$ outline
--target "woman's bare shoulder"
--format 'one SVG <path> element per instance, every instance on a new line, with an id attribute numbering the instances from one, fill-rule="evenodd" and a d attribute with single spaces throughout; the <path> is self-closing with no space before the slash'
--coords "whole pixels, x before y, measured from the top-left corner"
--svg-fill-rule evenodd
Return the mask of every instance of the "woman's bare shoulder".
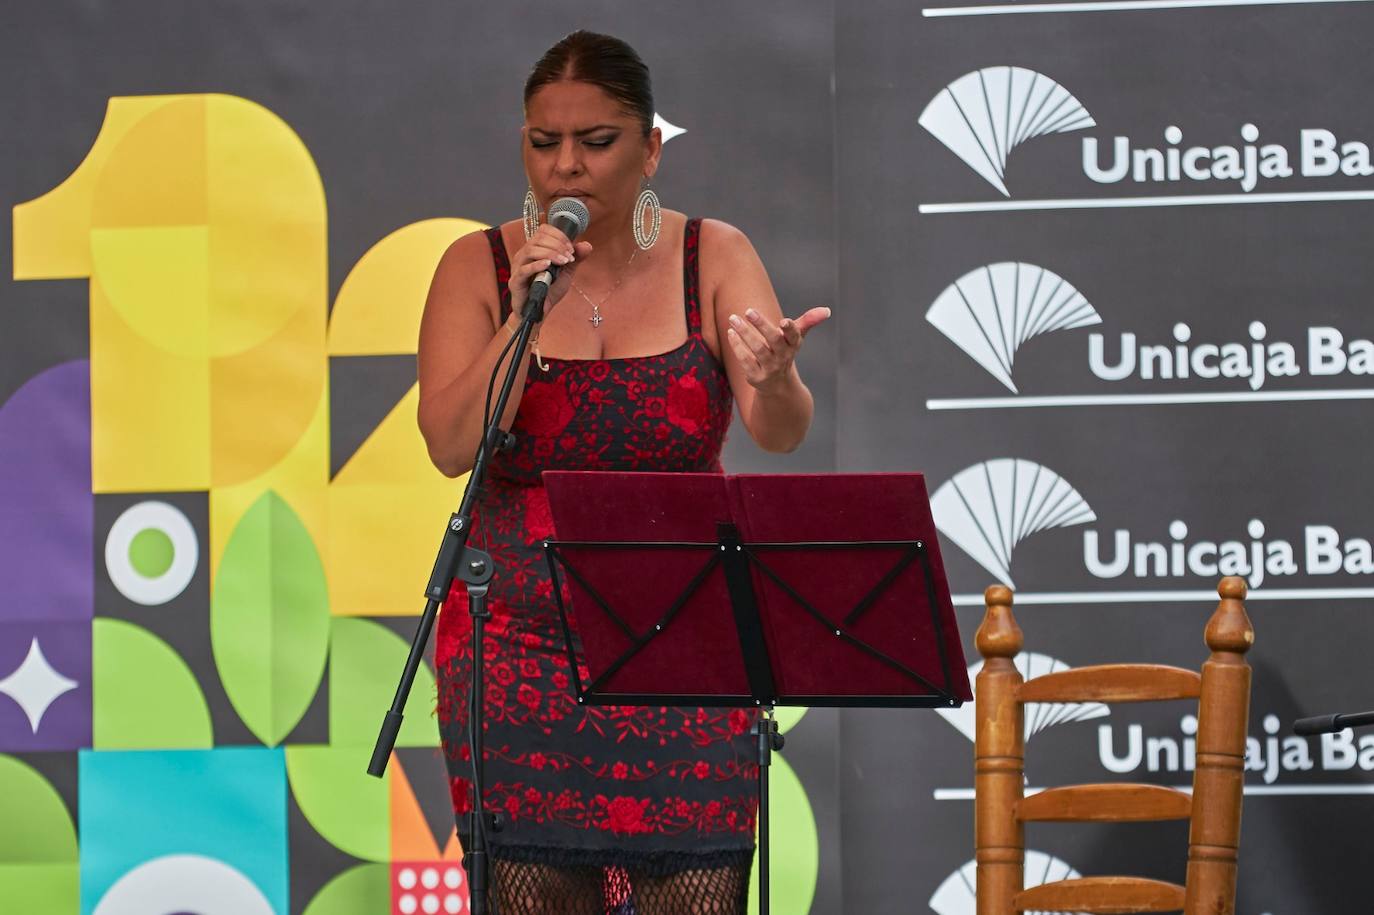
<path id="1" fill-rule="evenodd" d="M 722 278 L 734 275 L 743 270 L 757 270 L 761 265 L 753 244 L 743 231 L 732 224 L 716 218 L 706 218 L 702 220 L 699 242 L 703 276 L 706 282 L 713 284 Z"/>
<path id="2" fill-rule="evenodd" d="M 735 257 L 753 255 L 754 251 L 752 243 L 742 230 L 723 220 L 708 217 L 701 220 L 700 244 L 704 254 L 710 252 Z"/>
<path id="3" fill-rule="evenodd" d="M 476 293 L 480 298 L 487 299 L 487 293 L 494 282 L 495 262 L 487 230 L 475 230 L 457 238 L 451 242 L 440 257 L 435 270 L 433 286 L 442 293 L 452 294 L 466 292 Z M 518 220 L 500 225 L 503 239 L 508 239 L 512 228 L 517 232 L 521 231 Z"/>
<path id="4" fill-rule="evenodd" d="M 490 241 L 487 234 L 488 229 L 470 231 L 452 241 L 441 256 L 438 266 L 439 271 L 460 267 L 469 269 L 483 262 L 491 265 L 492 261 Z M 518 221 L 500 225 L 504 239 L 508 226 L 515 225 Z"/>
<path id="5" fill-rule="evenodd" d="M 487 230 L 477 230 L 461 236 L 450 243 L 438 260 L 431 284 L 427 311 L 439 310 L 448 314 L 466 313 L 469 307 L 475 307 L 486 314 L 493 327 L 500 324 L 499 290 L 496 282 L 495 263 Z M 511 223 L 502 226 L 503 235 Z"/>

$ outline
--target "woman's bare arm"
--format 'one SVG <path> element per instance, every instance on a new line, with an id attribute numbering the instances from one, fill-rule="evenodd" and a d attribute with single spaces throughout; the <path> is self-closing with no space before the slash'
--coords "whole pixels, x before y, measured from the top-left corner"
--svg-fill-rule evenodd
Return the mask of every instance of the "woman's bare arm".
<path id="1" fill-rule="evenodd" d="M 784 318 L 769 278 L 751 243 L 739 230 L 723 222 L 707 219 L 702 226 L 701 263 L 711 265 L 713 313 L 722 358 L 746 429 L 759 446 L 771 452 L 791 452 L 802 442 L 809 428 L 814 410 L 812 395 L 800 377 L 793 360 L 807 332 L 830 316 L 829 308 L 813 308 L 796 319 Z"/>
<path id="2" fill-rule="evenodd" d="M 470 469 L 483 431 L 483 411 L 487 386 L 501 351 L 520 325 L 516 313 L 501 325 L 492 258 L 485 236 L 480 232 L 467 235 L 453 243 L 442 256 L 432 281 L 421 322 L 417 363 L 419 386 L 418 424 L 433 463 L 445 476 L 455 477 Z M 510 428 L 523 391 L 529 360 L 519 369 L 501 427 Z"/>

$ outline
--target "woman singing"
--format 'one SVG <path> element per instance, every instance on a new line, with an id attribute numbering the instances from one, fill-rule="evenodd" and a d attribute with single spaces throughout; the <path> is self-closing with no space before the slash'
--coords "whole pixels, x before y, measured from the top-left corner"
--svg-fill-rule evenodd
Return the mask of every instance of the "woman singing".
<path id="1" fill-rule="evenodd" d="M 437 267 L 424 314 L 419 345 L 419 424 L 435 466 L 452 477 L 468 470 L 481 437 L 486 386 L 504 346 L 515 333 L 532 278 L 551 264 L 561 265 L 532 356 L 521 365 L 502 425 L 515 434 L 515 446 L 494 455 L 471 539 L 496 559 L 486 639 L 485 809 L 502 815 L 501 831 L 488 832 L 493 900 L 498 915 L 637 913 L 744 913 L 754 843 L 756 748 L 748 733 L 754 715 L 741 709 L 577 706 L 541 541 L 553 532 L 540 472 L 551 469 L 720 473 L 719 455 L 736 402 L 749 435 L 767 451 L 790 452 L 804 439 L 812 417 L 812 399 L 793 362 L 807 332 L 830 315 L 824 307 L 784 319 L 766 273 L 747 237 L 728 224 L 661 209 L 647 186 L 659 167 L 662 148 L 647 69 L 633 49 L 616 38 L 576 31 L 545 52 L 525 83 L 522 157 L 529 185 L 525 218 L 463 237 L 450 246 Z M 466 700 L 470 684 L 470 621 L 461 584 L 445 604 L 438 626 L 439 717 L 456 814 L 472 810 Z M 590 211 L 590 227 L 574 244 L 540 216 L 561 197 L 577 197 Z"/>

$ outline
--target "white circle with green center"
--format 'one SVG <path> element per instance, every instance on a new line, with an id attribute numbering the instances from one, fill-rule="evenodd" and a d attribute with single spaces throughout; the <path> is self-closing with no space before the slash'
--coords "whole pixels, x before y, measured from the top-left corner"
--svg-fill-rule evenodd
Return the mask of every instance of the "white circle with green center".
<path id="1" fill-rule="evenodd" d="M 114 522 L 107 537 L 105 552 L 107 571 L 116 588 L 128 599 L 147 607 L 163 604 L 182 594 L 195 573 L 199 558 L 198 538 L 193 526 L 185 514 L 170 504 L 159 501 L 144 501 L 129 507 Z"/>

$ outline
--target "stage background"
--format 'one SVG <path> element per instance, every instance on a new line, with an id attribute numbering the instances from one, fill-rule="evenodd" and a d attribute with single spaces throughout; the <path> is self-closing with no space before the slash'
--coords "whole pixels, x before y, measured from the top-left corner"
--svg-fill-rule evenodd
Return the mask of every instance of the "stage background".
<path id="1" fill-rule="evenodd" d="M 999 579 L 1017 586 L 1030 671 L 1132 658 L 1196 666 L 1219 574 L 1247 575 L 1258 638 L 1238 913 L 1280 915 L 1367 911 L 1359 877 L 1374 741 L 1286 737 L 1297 714 L 1361 707 L 1374 563 L 1362 417 L 1374 389 L 1374 326 L 1366 301 L 1374 123 L 1367 106 L 1369 9 L 1364 2 L 1180 9 L 1095 5 L 948 10 L 887 1 L 660 4 L 303 4 L 66 2 L 10 8 L 0 35 L 6 132 L 0 186 L 13 217 L 0 255 L 0 781 L 0 910 L 42 913 L 354 914 L 467 909 L 424 671 L 386 781 L 362 772 L 413 628 L 438 529 L 462 490 L 430 468 L 414 426 L 414 339 L 428 279 L 441 250 L 459 234 L 515 217 L 524 188 L 519 162 L 520 84 L 538 52 L 581 26 L 624 36 L 651 64 L 659 115 L 672 127 L 656 188 L 667 206 L 736 223 L 758 247 L 788 314 L 833 304 L 836 317 L 808 338 L 801 365 L 818 403 L 812 435 L 795 455 L 763 455 L 737 425 L 725 458 L 729 471 L 919 470 L 927 474 L 971 664 L 982 586 Z M 793 711 L 774 778 L 775 912 L 972 914 L 971 706 L 957 712 Z M 1076 708 L 1033 735 L 1031 785 L 1079 777 L 1188 783 L 1193 721 L 1183 706 L 1159 710 Z M 1108 832 L 1032 830 L 1029 878 L 1135 868 L 1179 880 L 1187 834 L 1178 824 Z"/>

